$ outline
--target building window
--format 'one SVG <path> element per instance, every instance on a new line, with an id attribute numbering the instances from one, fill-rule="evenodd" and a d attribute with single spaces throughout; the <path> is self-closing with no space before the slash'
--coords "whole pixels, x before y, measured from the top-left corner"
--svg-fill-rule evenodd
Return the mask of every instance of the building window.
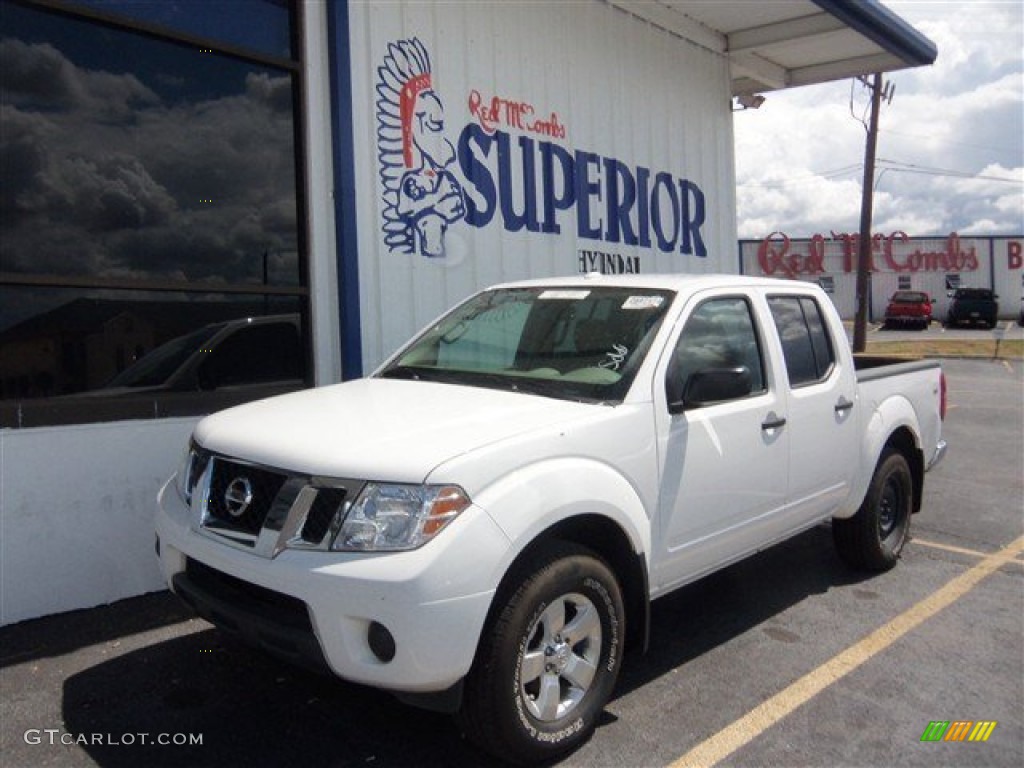
<path id="1" fill-rule="evenodd" d="M 84 1 L 56 10 L 46 3 L 0 2 L 0 175 L 0 427 L 199 414 L 234 403 L 307 385 L 311 380 L 304 205 L 301 194 L 299 72 L 290 5 L 269 0 L 159 4 Z M 237 15 L 243 6 L 251 15 L 241 24 Z"/>

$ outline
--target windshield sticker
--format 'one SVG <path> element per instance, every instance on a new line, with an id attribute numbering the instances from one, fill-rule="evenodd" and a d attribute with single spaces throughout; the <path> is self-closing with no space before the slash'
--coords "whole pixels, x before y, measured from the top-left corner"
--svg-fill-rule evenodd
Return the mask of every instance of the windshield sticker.
<path id="1" fill-rule="evenodd" d="M 544 290 L 538 297 L 541 300 L 585 300 L 590 294 L 590 290 L 552 290 Z"/>
<path id="2" fill-rule="evenodd" d="M 631 296 L 626 299 L 622 306 L 622 310 L 642 310 L 655 309 L 660 307 L 664 301 L 664 297 L 655 295 L 653 296 L 641 296 Z"/>

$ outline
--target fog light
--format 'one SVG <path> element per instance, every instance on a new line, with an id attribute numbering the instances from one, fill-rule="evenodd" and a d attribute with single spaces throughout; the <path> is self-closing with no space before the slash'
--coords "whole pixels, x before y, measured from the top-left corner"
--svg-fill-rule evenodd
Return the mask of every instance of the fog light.
<path id="1" fill-rule="evenodd" d="M 387 628 L 375 621 L 369 625 L 367 638 L 370 649 L 379 660 L 385 663 L 390 662 L 395 657 L 396 651 L 396 646 L 394 638 Z"/>

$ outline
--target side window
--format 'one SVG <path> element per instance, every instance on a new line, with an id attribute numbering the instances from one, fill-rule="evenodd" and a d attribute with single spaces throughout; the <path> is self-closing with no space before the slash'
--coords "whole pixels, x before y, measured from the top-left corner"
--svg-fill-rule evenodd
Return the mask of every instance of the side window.
<path id="1" fill-rule="evenodd" d="M 796 387 L 821 381 L 828 377 L 835 363 L 834 352 L 820 308 L 815 300 L 805 297 L 771 297 L 768 301 L 782 344 L 790 386 Z"/>
<path id="2" fill-rule="evenodd" d="M 681 392 L 685 392 L 690 377 L 699 370 L 746 367 L 750 375 L 752 393 L 764 392 L 765 384 L 760 348 L 750 307 L 744 299 L 731 297 L 710 300 L 700 305 L 688 319 L 675 348 L 668 374 L 669 379 Z"/>

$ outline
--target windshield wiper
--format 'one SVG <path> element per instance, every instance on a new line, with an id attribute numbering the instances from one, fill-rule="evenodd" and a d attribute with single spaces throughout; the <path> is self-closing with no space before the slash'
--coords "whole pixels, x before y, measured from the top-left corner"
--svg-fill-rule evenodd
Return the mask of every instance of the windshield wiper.
<path id="1" fill-rule="evenodd" d="M 430 376 L 431 370 L 412 366 L 396 365 L 383 370 L 380 375 L 381 378 L 409 380 L 430 380 Z"/>

